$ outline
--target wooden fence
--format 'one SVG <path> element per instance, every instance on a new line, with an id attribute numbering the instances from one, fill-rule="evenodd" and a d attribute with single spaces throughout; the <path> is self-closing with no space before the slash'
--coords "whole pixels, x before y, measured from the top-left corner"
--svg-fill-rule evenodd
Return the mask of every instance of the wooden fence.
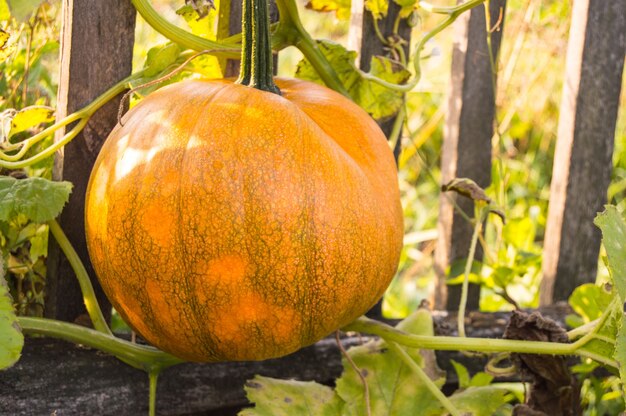
<path id="1" fill-rule="evenodd" d="M 595 278 L 601 236 L 591 221 L 605 203 L 610 177 L 617 115 L 626 47 L 626 1 L 575 0 L 567 56 L 545 243 L 541 305 L 565 299 L 577 285 Z M 58 409 L 60 415 L 87 414 L 134 414 L 147 409 L 145 382 L 136 381 L 141 374 L 112 359 L 59 342 L 28 339 L 22 362 L 0 376 L 0 414 L 24 415 L 49 414 Z M 457 177 L 469 177 L 484 187 L 490 183 L 495 104 L 492 72 L 487 55 L 485 11 L 482 5 L 457 20 L 452 65 L 452 77 L 445 123 L 442 157 L 442 182 Z M 63 0 L 61 72 L 57 117 L 62 117 L 84 106 L 116 82 L 130 74 L 136 14 L 129 0 Z M 339 353 L 332 343 L 324 341 L 291 357 L 263 364 L 186 365 L 168 370 L 163 376 L 160 388 L 171 406 L 159 400 L 159 407 L 164 414 L 235 414 L 233 408 L 245 403 L 240 381 L 254 373 L 328 381 L 339 372 Z M 75 186 L 69 203 L 60 218 L 60 223 L 88 268 L 104 311 L 110 308 L 89 264 L 85 244 L 83 215 L 85 189 L 92 165 L 104 140 L 116 122 L 119 96 L 95 114 L 79 137 L 68 145 L 55 162 L 55 177 L 71 181 Z M 437 308 L 452 310 L 458 304 L 459 290 L 446 287 L 444 270 L 451 261 L 466 256 L 472 231 L 446 198 L 441 198 L 436 259 L 439 281 L 433 297 Z M 48 270 L 48 297 L 45 309 L 47 317 L 73 322 L 86 313 L 78 285 L 66 260 L 55 246 L 51 246 Z M 364 8 L 362 0 L 353 0 L 349 42 L 360 50 L 360 66 L 366 69 L 372 55 L 385 54 L 384 46 L 373 30 L 371 16 Z M 502 18 L 507 0 L 490 0 L 490 21 L 499 25 L 491 33 L 493 50 L 497 53 L 506 25 Z M 44 395 L 46 400 L 36 400 L 37 391 L 28 391 L 39 378 L 50 378 L 54 383 L 44 383 L 47 389 L 59 382 L 59 392 Z M 227 2 L 230 31 L 239 32 L 240 2 Z M 400 7 L 390 1 L 389 14 L 379 25 L 384 36 L 389 35 Z M 479 288 L 472 287 L 468 309 L 477 309 Z M 458 199 L 458 205 L 472 216 L 473 208 L 470 200 Z M 399 33 L 408 40 L 412 29 L 401 25 Z M 392 119 L 382 123 L 383 130 L 390 133 Z M 127 404 L 136 393 L 141 404 Z M 271 370 L 273 364 L 285 372 L 277 374 Z M 77 378 L 63 381 L 64 373 Z"/>

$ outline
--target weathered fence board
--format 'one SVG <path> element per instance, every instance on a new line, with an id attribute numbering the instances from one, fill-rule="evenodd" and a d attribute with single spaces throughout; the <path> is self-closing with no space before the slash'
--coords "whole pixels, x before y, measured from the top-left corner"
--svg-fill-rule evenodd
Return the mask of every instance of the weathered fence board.
<path id="1" fill-rule="evenodd" d="M 550 195 L 550 202 L 544 247 L 543 278 L 540 290 L 540 303 L 548 304 L 555 300 L 567 299 L 574 289 L 581 284 L 595 281 L 601 236 L 600 232 L 593 224 L 593 219 L 606 202 L 607 192 L 612 170 L 612 158 L 623 68 L 626 51 L 626 1 L 578 0 L 573 3 L 572 17 L 558 130 L 558 136 Z"/>
<path id="2" fill-rule="evenodd" d="M 452 60 L 451 88 L 448 101 L 448 112 L 445 124 L 441 168 L 442 183 L 444 184 L 456 177 L 464 177 L 472 179 L 481 187 L 487 187 L 491 181 L 491 167 L 492 137 L 494 133 L 495 93 L 493 88 L 495 75 L 492 70 L 487 40 L 487 31 L 484 6 L 482 5 L 462 15 L 457 21 Z M 437 244 L 435 263 L 438 280 L 434 301 L 435 307 L 439 309 L 457 310 L 460 297 L 460 286 L 445 287 L 445 271 L 448 265 L 455 260 L 467 257 L 471 239 L 473 228 L 460 214 L 456 212 L 450 198 L 455 199 L 459 207 L 471 218 L 474 214 L 473 203 L 469 199 L 448 194 L 442 194 L 440 198 L 440 207 L 438 223 L 439 238 Z M 497 57 L 502 35 L 504 10 L 506 5 L 506 0 L 491 0 L 489 4 L 491 25 L 498 23 L 499 27 L 492 28 L 491 39 L 493 58 Z M 468 309 L 478 309 L 479 286 L 471 284 Z M 476 257 L 481 258 L 480 247 Z"/>
<path id="3" fill-rule="evenodd" d="M 58 120 L 88 104 L 114 84 L 130 74 L 131 70 L 134 39 L 135 11 L 129 0 L 110 0 L 105 2 L 97 0 L 64 0 L 61 51 L 61 65 L 57 112 Z M 111 101 L 95 114 L 81 133 L 56 156 L 53 177 L 73 182 L 74 187 L 70 200 L 60 217 L 60 224 L 83 261 L 93 281 L 98 299 L 108 315 L 106 305 L 110 305 L 100 288 L 90 263 L 86 247 L 84 227 L 84 201 L 87 184 L 92 166 L 103 142 L 116 123 L 119 99 Z M 68 321 L 73 321 L 85 311 L 81 292 L 71 267 L 51 238 L 48 266 L 45 313 L 47 317 Z"/>

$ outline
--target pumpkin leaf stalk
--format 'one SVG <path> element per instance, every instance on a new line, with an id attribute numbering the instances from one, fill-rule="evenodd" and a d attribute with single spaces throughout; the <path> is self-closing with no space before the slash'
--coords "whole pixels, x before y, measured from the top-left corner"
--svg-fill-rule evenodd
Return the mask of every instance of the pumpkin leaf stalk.
<path id="1" fill-rule="evenodd" d="M 242 0 L 242 50 L 240 74 L 237 83 L 280 95 L 280 89 L 274 84 L 273 77 L 273 64 L 270 34 L 269 10 L 267 0 Z"/>

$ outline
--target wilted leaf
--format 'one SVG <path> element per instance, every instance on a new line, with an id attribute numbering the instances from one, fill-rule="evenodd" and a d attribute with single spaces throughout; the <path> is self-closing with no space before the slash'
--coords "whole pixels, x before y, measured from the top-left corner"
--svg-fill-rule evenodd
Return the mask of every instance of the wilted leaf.
<path id="1" fill-rule="evenodd" d="M 314 10 L 320 12 L 332 12 L 334 11 L 338 19 L 344 20 L 348 20 L 350 18 L 351 6 L 351 0 L 311 0 L 306 4 L 306 8 Z"/>
<path id="2" fill-rule="evenodd" d="M 304 382 L 292 380 L 282 380 L 264 377 L 256 375 L 254 379 L 248 381 L 245 386 L 248 399 L 255 404 L 254 408 L 242 410 L 238 416 L 295 416 L 338 416 L 342 414 L 343 402 L 331 388 L 314 382 Z"/>
<path id="3" fill-rule="evenodd" d="M 24 338 L 18 325 L 12 300 L 10 296 L 5 278 L 4 264 L 0 257 L 0 370 L 10 367 L 19 360 L 24 342 Z"/>
<path id="4" fill-rule="evenodd" d="M 486 194 L 484 190 L 472 180 L 468 178 L 455 178 L 446 184 L 442 185 L 442 192 L 455 192 L 468 198 L 472 199 L 474 201 L 482 201 L 488 203 L 492 201 Z"/>
<path id="5" fill-rule="evenodd" d="M 339 44 L 329 41 L 318 41 L 318 47 L 334 68 L 341 82 L 347 90 L 351 98 L 374 118 L 379 120 L 396 114 L 401 107 L 403 94 L 380 85 L 364 78 L 361 71 L 357 68 L 355 62 L 357 55 L 356 51 L 349 51 Z M 392 83 L 401 84 L 410 78 L 410 73 L 399 64 L 389 59 L 378 56 L 373 56 L 371 64 L 371 74 Z M 299 62 L 296 72 L 296 77 L 325 85 L 314 69 L 306 59 Z"/>
<path id="6" fill-rule="evenodd" d="M 215 5 L 213 0 L 185 0 L 185 4 L 190 7 L 196 12 L 198 16 L 198 21 L 208 15 L 211 10 L 215 9 Z"/>
<path id="7" fill-rule="evenodd" d="M 68 182 L 56 182 L 37 177 L 17 180 L 16 178 L 5 176 L 0 176 L 0 221 L 7 221 L 11 218 L 19 214 L 23 214 L 31 220 L 40 223 L 46 222 L 55 218 L 59 215 L 63 207 L 67 202 L 72 188 L 72 184 Z"/>

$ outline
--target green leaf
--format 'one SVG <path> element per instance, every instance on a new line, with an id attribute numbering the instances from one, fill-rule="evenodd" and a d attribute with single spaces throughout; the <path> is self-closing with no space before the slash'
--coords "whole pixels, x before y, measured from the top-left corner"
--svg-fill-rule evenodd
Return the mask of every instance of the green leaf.
<path id="1" fill-rule="evenodd" d="M 144 75 L 147 77 L 152 77 L 160 73 L 169 66 L 175 63 L 181 52 L 180 47 L 174 43 L 166 43 L 166 44 L 153 47 L 148 51 L 146 61 L 144 65 Z"/>
<path id="2" fill-rule="evenodd" d="M 72 189 L 72 184 L 68 182 L 56 182 L 37 177 L 18 180 L 12 177 L 4 176 L 0 176 L 0 221 L 8 221 L 12 218 L 20 214 L 24 215 L 34 222 L 42 223 L 56 218 L 60 213 L 63 207 L 67 202 Z"/>
<path id="3" fill-rule="evenodd" d="M 459 386 L 462 389 L 466 388 L 470 386 L 470 377 L 469 372 L 465 366 L 456 361 L 451 359 L 450 361 L 457 375 Z"/>
<path id="4" fill-rule="evenodd" d="M 17 319 L 13 305 L 5 278 L 4 263 L 0 258 L 0 370 L 10 367 L 19 360 L 24 343 L 24 338 L 17 323 Z"/>
<path id="5" fill-rule="evenodd" d="M 621 214 L 615 206 L 607 206 L 604 212 L 600 214 L 595 218 L 594 223 L 601 229 L 603 237 L 603 242 L 608 258 L 608 268 L 618 295 L 622 301 L 626 300 L 626 224 Z"/>
<path id="6" fill-rule="evenodd" d="M 178 9 L 176 13 L 184 18 L 193 34 L 207 39 L 216 40 L 215 23 L 218 14 L 215 8 L 203 10 L 207 13 L 201 15 L 189 4 Z"/>
<path id="7" fill-rule="evenodd" d="M 10 137 L 34 127 L 42 123 L 47 123 L 55 120 L 53 108 L 44 106 L 29 106 L 15 113 L 11 121 L 11 126 L 9 136 Z"/>
<path id="8" fill-rule="evenodd" d="M 470 387 L 462 391 L 457 392 L 450 397 L 451 402 L 464 414 L 468 412 L 473 416 L 493 416 L 502 406 L 506 405 L 509 400 L 507 390 L 492 386 L 484 386 L 482 387 Z"/>
<path id="9" fill-rule="evenodd" d="M 380 120 L 392 116 L 397 113 L 403 103 L 403 94 L 380 85 L 363 77 L 363 72 L 357 68 L 355 62 L 357 55 L 356 51 L 349 51 L 341 45 L 330 41 L 318 41 L 318 46 L 323 55 L 328 59 L 353 101 L 359 105 L 376 119 Z M 374 56 L 371 62 L 371 74 L 391 83 L 401 84 L 410 78 L 410 72 L 396 62 L 384 57 Z M 314 69 L 307 60 L 303 60 L 297 65 L 296 77 L 325 85 Z"/>
<path id="10" fill-rule="evenodd" d="M 376 340 L 348 350 L 348 354 L 356 364 L 361 371 L 368 383 L 370 397 L 371 411 L 372 415 L 385 415 L 410 416 L 419 414 L 424 416 L 441 414 L 442 408 L 441 404 L 435 399 L 427 388 L 394 353 L 388 350 L 384 341 Z M 346 402 L 344 415 L 359 416 L 366 414 L 363 385 L 359 376 L 350 364 L 344 359 L 344 371 L 341 377 L 336 381 L 336 390 L 340 397 Z M 433 335 L 432 320 L 428 311 L 420 309 L 399 325 L 399 329 L 418 335 Z M 435 379 L 435 383 L 439 386 L 443 385 L 444 379 L 439 376 L 439 370 L 434 375 L 432 370 L 436 367 L 434 355 L 428 356 L 422 351 L 416 349 L 406 348 L 407 353 Z"/>
<path id="11" fill-rule="evenodd" d="M 387 15 L 389 5 L 388 0 L 365 0 L 365 8 L 372 13 L 373 17 L 377 20 L 381 19 Z"/>
<path id="12" fill-rule="evenodd" d="M 583 322 L 587 323 L 599 318 L 602 314 L 609 306 L 613 297 L 605 288 L 591 283 L 580 285 L 575 289 L 568 301 L 569 304 L 575 312 L 583 318 Z"/>
<path id="13" fill-rule="evenodd" d="M 38 7 L 42 4 L 44 0 L 7 0 L 10 11 L 13 17 L 19 22 L 23 22 L 28 20 L 36 11 Z"/>
<path id="14" fill-rule="evenodd" d="M 618 362 L 619 368 L 619 373 L 622 384 L 622 388 L 624 393 L 624 399 L 626 403 L 626 318 L 622 312 L 621 316 L 618 322 L 616 342 L 614 352 L 614 359 Z"/>
<path id="15" fill-rule="evenodd" d="M 280 380 L 256 375 L 254 379 L 247 382 L 245 388 L 249 400 L 255 404 L 255 408 L 242 410 L 238 416 L 338 416 L 342 414 L 343 402 L 331 388 L 314 382 L 304 382 L 292 380 Z"/>
<path id="16" fill-rule="evenodd" d="M 320 12 L 330 12 L 334 11 L 338 19 L 343 20 L 349 20 L 351 13 L 351 0 L 311 0 L 306 4 L 306 8 L 314 10 Z"/>

